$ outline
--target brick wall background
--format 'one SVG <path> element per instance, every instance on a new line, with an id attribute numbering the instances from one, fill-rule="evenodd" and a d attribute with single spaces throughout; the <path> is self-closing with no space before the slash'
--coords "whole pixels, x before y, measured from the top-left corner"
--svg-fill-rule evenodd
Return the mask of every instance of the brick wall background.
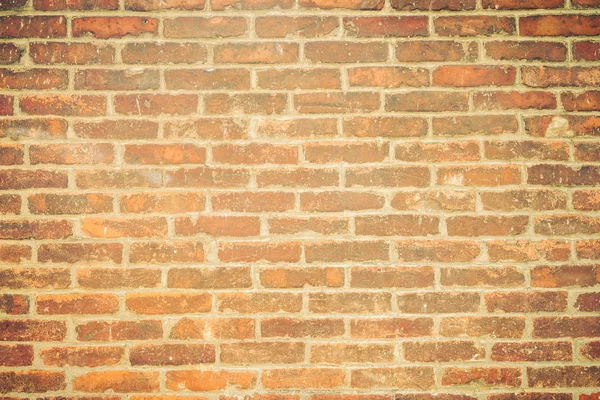
<path id="1" fill-rule="evenodd" d="M 600 16 L 596 0 L 0 0 L 0 251 L 0 392 L 8 399 L 172 400 L 175 396 L 193 400 L 461 400 L 598 400 L 600 383 L 600 146 Z"/>

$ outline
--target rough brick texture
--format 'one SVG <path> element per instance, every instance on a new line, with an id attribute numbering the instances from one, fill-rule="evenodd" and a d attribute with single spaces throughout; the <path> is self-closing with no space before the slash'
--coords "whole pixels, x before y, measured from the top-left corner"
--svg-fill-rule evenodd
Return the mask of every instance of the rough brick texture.
<path id="1" fill-rule="evenodd" d="M 0 400 L 583 400 L 600 400 L 600 4 L 599 0 L 0 0 Z"/>

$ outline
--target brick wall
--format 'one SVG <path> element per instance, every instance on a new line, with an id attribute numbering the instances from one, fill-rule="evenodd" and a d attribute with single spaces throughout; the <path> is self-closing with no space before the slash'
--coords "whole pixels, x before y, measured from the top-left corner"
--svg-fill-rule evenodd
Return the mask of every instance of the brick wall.
<path id="1" fill-rule="evenodd" d="M 600 15 L 595 0 L 0 0 L 0 311 L 0 393 L 10 399 L 171 400 L 184 394 L 186 400 L 485 400 L 598 400 L 600 383 L 600 147 Z"/>

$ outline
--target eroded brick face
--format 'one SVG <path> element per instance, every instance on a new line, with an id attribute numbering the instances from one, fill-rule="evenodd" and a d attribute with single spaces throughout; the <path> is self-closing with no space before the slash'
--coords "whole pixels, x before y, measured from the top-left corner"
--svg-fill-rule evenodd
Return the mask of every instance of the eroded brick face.
<path id="1" fill-rule="evenodd" d="M 587 0 L 0 0 L 0 400 L 429 400 L 599 400 L 600 379 L 600 1 Z"/>

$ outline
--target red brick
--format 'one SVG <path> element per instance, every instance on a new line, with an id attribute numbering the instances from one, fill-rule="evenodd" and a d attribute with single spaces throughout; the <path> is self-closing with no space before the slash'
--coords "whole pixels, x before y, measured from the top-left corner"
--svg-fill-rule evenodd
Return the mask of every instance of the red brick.
<path id="1" fill-rule="evenodd" d="M 260 232 L 260 222 L 258 217 L 232 216 L 198 216 L 197 218 L 179 217 L 175 217 L 175 231 L 177 235 L 190 236 L 202 235 L 243 237 L 254 236 L 258 236 Z"/>
<path id="2" fill-rule="evenodd" d="M 393 117 L 388 116 L 384 117 L 348 117 L 343 119 L 343 124 L 346 135 L 357 137 L 417 137 L 424 136 L 427 131 L 427 126 L 425 120 L 421 118 L 407 117 Z"/>
<path id="3" fill-rule="evenodd" d="M 507 133 L 517 133 L 519 129 L 517 119 L 511 115 L 489 115 L 485 116 L 475 115 L 468 115 L 470 116 L 441 117 L 433 119 L 433 131 L 434 135 L 495 135 Z"/>
<path id="4" fill-rule="evenodd" d="M 148 139 L 157 137 L 158 133 L 158 124 L 152 121 L 132 120 L 102 120 L 104 121 L 84 122 L 75 122 L 74 127 L 74 131 L 77 136 L 83 138 L 106 140 Z"/>
<path id="5" fill-rule="evenodd" d="M 397 10 L 408 11 L 418 10 L 425 11 L 434 11 L 447 10 L 458 11 L 471 10 L 475 9 L 476 2 L 473 0 L 437 0 L 433 1 L 421 0 L 392 0 L 392 7 Z"/>
<path id="6" fill-rule="evenodd" d="M 0 145 L 0 165 L 16 165 L 23 164 L 24 148 L 22 145 Z"/>
<path id="7" fill-rule="evenodd" d="M 217 293 L 217 306 L 219 311 L 223 313 L 266 313 L 289 312 L 299 312 L 302 308 L 302 298 L 300 294 L 285 292 L 263 292 L 245 293 L 240 292 L 236 293 Z"/>
<path id="8" fill-rule="evenodd" d="M 386 104 L 385 109 L 389 111 L 429 112 L 452 111 L 464 111 L 468 110 L 468 93 L 463 93 L 435 91 L 425 91 L 419 92 L 415 91 L 413 92 L 387 95 L 385 100 Z"/>
<path id="9" fill-rule="evenodd" d="M 151 0 L 126 0 L 124 9 L 138 11 L 149 11 L 169 9 L 199 10 L 205 9 L 205 0 L 169 0 L 165 1 Z"/>
<path id="10" fill-rule="evenodd" d="M 80 287 L 92 289 L 134 288 L 152 288 L 160 286 L 161 280 L 161 271 L 157 269 L 129 268 L 94 268 L 92 269 L 81 269 L 77 271 L 77 281 Z"/>
<path id="11" fill-rule="evenodd" d="M 423 261 L 448 262 L 463 262 L 472 261 L 478 257 L 481 251 L 480 244 L 475 241 L 443 240 L 432 240 L 430 241 L 400 241 L 396 242 L 397 255 L 400 261 L 412 262 Z"/>
<path id="12" fill-rule="evenodd" d="M 593 165 L 586 165 L 579 167 L 573 167 L 566 165 L 535 165 L 528 168 L 528 183 L 535 185 L 570 186 L 575 186 L 588 185 L 592 186 L 597 185 L 600 180 L 600 169 Z"/>
<path id="13" fill-rule="evenodd" d="M 368 363 L 389 363 L 394 361 L 394 347 L 390 344 L 361 344 L 341 343 L 339 344 L 316 344 L 311 346 L 310 357 L 311 363 L 320 364 L 342 364 L 359 363 L 363 364 Z"/>
<path id="14" fill-rule="evenodd" d="M 510 35 L 516 33 L 516 27 L 514 18 L 506 17 L 480 16 L 448 16 L 444 17 L 439 17 L 434 19 L 435 32 L 439 35 L 444 36 L 489 36 L 499 34 Z"/>
<path id="15" fill-rule="evenodd" d="M 44 371 L 30 370 L 28 371 L 6 371 L 0 372 L 0 387 L 3 393 L 13 392 L 28 393 L 43 393 L 51 391 L 58 391 L 66 389 L 65 377 L 64 373 L 60 372 Z"/>
<path id="16" fill-rule="evenodd" d="M 471 361 L 485 358 L 485 348 L 476 345 L 470 341 L 427 341 L 425 342 L 403 342 L 404 357 L 407 361 L 418 362 L 432 362 Z"/>
<path id="17" fill-rule="evenodd" d="M 310 42 L 305 45 L 305 57 L 312 62 L 321 63 L 348 63 L 371 62 L 380 62 L 385 61 L 388 57 L 388 49 L 386 44 L 381 42 L 372 42 L 368 43 L 356 42 L 332 41 L 324 42 Z"/>
<path id="18" fill-rule="evenodd" d="M 269 64 L 275 63 L 279 64 L 284 63 L 292 63 L 297 61 L 299 56 L 299 48 L 297 44 L 291 43 L 255 43 L 251 44 L 225 44 L 215 46 L 214 53 L 214 62 L 216 63 Z"/>
<path id="19" fill-rule="evenodd" d="M 85 294 L 81 295 L 71 294 L 63 295 L 39 295 L 36 300 L 38 313 L 44 315 L 81 314 L 113 314 L 118 311 L 119 301 L 116 296 L 107 294 Z"/>
<path id="20" fill-rule="evenodd" d="M 244 389 L 250 389 L 256 386 L 257 379 L 256 372 L 250 371 L 230 371 L 222 370 L 216 371 L 178 370 L 176 371 L 168 371 L 166 375 L 167 379 L 166 386 L 169 390 L 175 390 L 180 391 L 186 389 L 193 392 L 203 392 L 219 390 L 223 390 L 227 388 Z"/>
<path id="21" fill-rule="evenodd" d="M 347 17 L 343 19 L 343 22 L 346 35 L 353 37 L 401 37 L 424 36 L 428 36 L 428 22 L 426 17 L 395 17 L 388 16 L 384 17 Z"/>
<path id="22" fill-rule="evenodd" d="M 304 360 L 305 344 L 298 342 L 251 342 L 223 344 L 221 347 L 220 362 L 226 364 L 287 364 L 300 363 Z"/>
<path id="23" fill-rule="evenodd" d="M 269 230 L 270 234 L 295 234 L 310 233 L 327 235 L 336 234 L 343 234 L 348 232 L 349 228 L 349 222 L 347 218 L 327 217 L 284 217 L 280 218 L 268 218 Z"/>
<path id="24" fill-rule="evenodd" d="M 533 331 L 532 336 L 537 338 L 582 337 L 597 337 L 600 333 L 600 318 L 594 316 L 588 317 L 579 317 L 559 316 L 557 317 L 537 317 L 533 319 Z"/>
<path id="25" fill-rule="evenodd" d="M 337 89 L 341 88 L 341 81 L 340 72 L 334 69 L 328 68 L 305 68 L 301 69 L 268 69 L 257 71 L 258 81 L 258 87 L 268 89 L 280 90 L 281 89 Z M 270 121 L 260 121 L 268 124 Z"/>
<path id="26" fill-rule="evenodd" d="M 391 311 L 391 296 L 387 293 L 370 293 L 348 292 L 341 292 L 337 293 L 311 293 L 308 297 L 308 308 L 309 312 L 323 314 L 339 313 L 360 314 L 382 314 Z"/>
<path id="27" fill-rule="evenodd" d="M 77 340 L 82 341 L 112 341 L 135 340 L 149 340 L 162 338 L 162 334 L 163 330 L 161 321 L 150 320 L 136 321 L 92 321 L 76 325 Z"/>
<path id="28" fill-rule="evenodd" d="M 429 163 L 453 161 L 476 161 L 480 159 L 479 150 L 479 143 L 471 141 L 469 142 L 449 142 L 439 143 L 433 142 L 429 143 L 417 142 L 398 143 L 395 147 L 395 160 L 414 162 L 425 162 Z"/>
<path id="29" fill-rule="evenodd" d="M 339 182 L 339 172 L 331 168 L 326 169 L 314 168 L 301 168 L 287 169 L 279 168 L 275 170 L 271 169 L 261 170 L 257 171 L 257 181 L 258 187 L 292 187 L 313 188 L 338 186 Z"/>
<path id="30" fill-rule="evenodd" d="M 159 242 L 139 242 L 131 244 L 129 256 L 129 262 L 134 263 L 195 263 L 204 261 L 204 245 L 200 242 L 174 241 L 161 241 Z"/>
<path id="31" fill-rule="evenodd" d="M 218 247 L 218 256 L 220 261 L 225 262 L 269 262 L 273 263 L 278 262 L 299 262 L 301 254 L 301 247 L 299 243 L 295 242 L 233 242 L 229 243 L 220 243 Z"/>
<path id="32" fill-rule="evenodd" d="M 158 19 L 154 18 L 140 17 L 91 17 L 73 18 L 72 25 L 73 36 L 76 37 L 91 35 L 96 38 L 101 39 L 121 38 L 127 36 L 132 36 L 149 35 L 156 36 L 158 32 Z"/>
<path id="33" fill-rule="evenodd" d="M 64 321 L 40 320 L 26 320 L 20 319 L 18 320 L 4 320 L 0 321 L 0 340 L 5 341 L 34 341 L 38 342 L 53 341 L 62 341 L 66 337 L 67 331 L 66 323 Z"/>
<path id="34" fill-rule="evenodd" d="M 13 97 L 7 96 L 2 96 L 4 95 L 0 96 L 0 115 L 13 115 Z"/>
<path id="35" fill-rule="evenodd" d="M 165 114 L 170 115 L 186 115 L 193 114 L 197 111 L 198 103 L 198 96 L 189 94 L 142 94 L 132 95 L 120 94 L 115 96 L 114 103 L 115 111 L 119 114 L 128 115 L 151 116 L 157 116 Z"/>
<path id="36" fill-rule="evenodd" d="M 251 10 L 263 10 L 275 8 L 288 9 L 293 6 L 293 1 L 289 0 L 212 0 L 211 4 L 212 10 L 244 10 L 242 9 Z"/>
<path id="37" fill-rule="evenodd" d="M 483 0 L 483 8 L 488 9 L 500 10 L 511 9 L 535 9 L 558 8 L 562 8 L 564 4 L 564 0 Z"/>
<path id="38" fill-rule="evenodd" d="M 159 372 L 126 371 L 112 370 L 108 371 L 89 372 L 85 374 L 74 377 L 72 382 L 73 386 L 73 390 L 86 393 L 101 393 L 110 390 L 116 393 L 149 392 L 155 392 L 159 390 Z"/>
<path id="39" fill-rule="evenodd" d="M 475 61 L 478 53 L 478 49 L 475 42 L 464 43 L 456 41 L 444 40 L 428 41 L 420 40 L 414 41 L 400 41 L 396 44 L 395 51 L 397 60 L 401 62 L 430 62 L 453 61 Z"/>
<path id="40" fill-rule="evenodd" d="M 550 62 L 565 61 L 567 56 L 567 49 L 565 45 L 561 43 L 548 42 L 542 41 L 494 41 L 485 43 L 485 52 L 487 57 L 496 60 L 502 60 L 545 61 Z"/>
<path id="41" fill-rule="evenodd" d="M 597 86 L 600 82 L 600 78 L 598 77 L 595 69 L 588 67 L 522 67 L 522 81 L 526 86 L 535 87 L 577 86 Z"/>
<path id="42" fill-rule="evenodd" d="M 22 70 L 2 69 L 0 71 L 0 88 L 15 90 L 36 90 L 59 89 L 67 89 L 68 81 L 67 71 L 34 68 Z M 53 97 L 45 97 L 50 100 Z"/>
<path id="43" fill-rule="evenodd" d="M 66 18 L 62 16 L 18 16 L 8 16 L 0 17 L 0 37 L 5 38 L 28 38 L 32 37 L 41 38 L 57 38 L 66 37 L 67 33 Z"/>
<path id="44" fill-rule="evenodd" d="M 379 261 L 387 261 L 389 258 L 389 244 L 383 241 L 331 241 L 327 242 L 306 243 L 305 247 L 305 253 L 306 261 L 310 263 L 315 262 L 340 262 L 349 261 L 356 262 Z"/>
<path id="45" fill-rule="evenodd" d="M 225 94 L 211 94 L 204 96 L 205 113 L 210 114 L 258 114 L 262 115 L 281 114 L 287 109 L 287 98 L 286 94 L 278 93 L 244 93 L 235 95 Z"/>
<path id="46" fill-rule="evenodd" d="M 467 268 L 455 267 L 441 268 L 441 285 L 453 287 L 459 286 L 470 287 L 476 287 L 480 288 L 485 287 L 517 287 L 525 285 L 525 275 L 515 267 L 471 267 Z"/>
<path id="47" fill-rule="evenodd" d="M 239 119 L 225 118 L 200 118 L 202 119 L 187 118 L 186 120 L 178 121 L 167 121 L 165 124 L 165 137 L 170 138 L 184 138 L 207 139 L 216 139 L 223 140 L 242 139 L 247 138 L 247 123 Z"/>
<path id="48" fill-rule="evenodd" d="M 600 193 L 596 190 L 577 190 L 573 192 L 572 197 L 573 205 L 576 210 L 582 210 L 591 211 L 600 209 Z"/>
<path id="49" fill-rule="evenodd" d="M 521 183 L 521 179 L 520 168 L 514 165 L 506 166 L 483 166 L 461 167 L 439 167 L 437 170 L 437 180 L 438 184 L 443 184 L 455 186 L 494 186 L 513 185 Z"/>
<path id="50" fill-rule="evenodd" d="M 575 308 L 580 311 L 589 312 L 593 312 L 600 311 L 600 293 L 583 293 L 578 295 L 575 304 Z"/>
<path id="51" fill-rule="evenodd" d="M 158 89 L 160 85 L 160 78 L 159 71 L 153 70 L 140 70 L 136 69 L 124 70 L 112 70 L 88 69 L 81 71 L 77 71 L 75 75 L 75 89 L 94 90 L 141 90 Z"/>
<path id="52" fill-rule="evenodd" d="M 167 234 L 167 223 L 164 217 L 150 217 L 146 219 L 142 219 L 111 217 L 107 218 L 93 217 L 83 218 L 82 225 L 82 229 L 85 234 L 91 237 L 107 238 L 130 237 L 165 237 Z"/>
<path id="53" fill-rule="evenodd" d="M 20 100 L 20 106 L 23 113 L 34 115 L 54 115 L 65 116 L 86 117 L 101 116 L 106 114 L 107 101 L 105 97 L 93 95 L 34 95 L 30 96 L 22 96 Z"/>
<path id="54" fill-rule="evenodd" d="M 34 0 L 33 5 L 36 10 L 48 11 L 69 10 L 117 10 L 119 6 L 118 0 L 102 0 L 98 1 L 82 0 Z"/>
<path id="55" fill-rule="evenodd" d="M 332 16 L 324 17 L 308 16 L 294 17 L 278 16 L 272 16 L 258 17 L 255 22 L 255 28 L 257 36 L 263 38 L 309 37 L 311 38 L 332 35 L 338 28 L 338 19 Z"/>
<path id="56" fill-rule="evenodd" d="M 1 269 L 0 274 L 2 284 L 0 286 L 13 289 L 22 288 L 48 288 L 63 289 L 69 287 L 71 283 L 71 277 L 68 269 L 60 268 L 23 268 L 22 267 L 13 269 L 7 268 Z M 16 304 L 8 308 L 20 309 L 23 308 Z"/>
<path id="57" fill-rule="evenodd" d="M 441 210 L 446 211 L 475 211 L 475 194 L 473 191 L 445 190 L 435 190 L 431 191 L 417 191 L 399 192 L 395 193 L 390 204 L 392 208 L 405 211 L 437 211 Z M 406 157 L 411 157 L 410 153 L 406 153 Z M 412 148 L 412 145 L 407 148 Z"/>
<path id="58" fill-rule="evenodd" d="M 591 61 L 595 61 L 600 59 L 600 52 L 598 51 L 600 48 L 600 42 L 586 41 L 579 41 L 574 43 L 573 44 L 573 55 L 574 59 L 578 60 Z"/>
<path id="59" fill-rule="evenodd" d="M 0 247 L 0 262 L 5 263 L 10 263 L 17 264 L 23 262 L 21 261 L 30 260 L 32 256 L 32 252 L 31 247 L 23 245 L 9 244 L 2 244 Z"/>
<path id="60" fill-rule="evenodd" d="M 383 319 L 353 319 L 350 323 L 350 332 L 352 338 L 399 338 L 410 337 L 431 336 L 433 331 L 433 320 L 429 318 L 392 318 L 388 317 Z"/>
<path id="61" fill-rule="evenodd" d="M 66 220 L 5 220 L 0 222 L 0 239 L 19 240 L 36 239 L 34 240 L 47 239 L 65 239 L 71 236 L 73 232 L 71 223 Z"/>
<path id="62" fill-rule="evenodd" d="M 343 285 L 344 281 L 344 273 L 341 268 L 327 267 L 313 267 L 303 268 L 293 267 L 289 268 L 281 267 L 266 267 L 259 270 L 260 282 L 263 287 L 270 288 L 302 288 L 306 286 L 319 287 L 339 287 Z"/>
<path id="63" fill-rule="evenodd" d="M 250 89 L 250 74 L 248 70 L 240 69 L 191 69 L 189 70 L 177 70 L 165 71 L 165 80 L 168 89 L 174 89 L 195 90 L 202 89 L 206 90 L 223 89 Z"/>
<path id="64" fill-rule="evenodd" d="M 47 263 L 45 262 L 56 263 L 84 263 L 88 264 L 96 262 L 101 263 L 105 262 L 119 264 L 122 262 L 122 258 L 123 246 L 118 243 L 58 243 L 54 244 L 43 244 L 38 247 L 38 262 Z"/>
<path id="65" fill-rule="evenodd" d="M 576 243 L 577 258 L 582 259 L 590 259 L 592 260 L 600 258 L 600 241 L 596 240 L 578 240 Z"/>
<path id="66" fill-rule="evenodd" d="M 84 347 L 55 347 L 44 349 L 40 352 L 40 357 L 45 365 L 65 367 L 66 366 L 93 367 L 115 365 L 120 362 L 124 354 L 124 348 L 112 346 L 88 346 Z"/>
<path id="67" fill-rule="evenodd" d="M 72 43 L 49 42 L 45 43 L 29 43 L 29 54 L 34 63 L 39 64 L 49 64 L 53 65 L 58 64 L 80 65 L 95 64 L 113 64 L 115 57 L 115 51 L 114 47 L 107 45 L 97 45 L 89 43 Z"/>
<path id="68" fill-rule="evenodd" d="M 0 365 L 6 367 L 30 366 L 32 364 L 34 356 L 33 349 L 32 345 L 22 345 L 19 344 L 15 345 L 0 345 Z"/>
<path id="69" fill-rule="evenodd" d="M 76 172 L 76 186 L 82 189 L 101 188 L 125 188 L 129 189 L 136 188 L 153 188 L 160 187 L 162 183 L 162 172 L 158 170 L 121 169 L 117 170 L 81 170 Z"/>
<path id="70" fill-rule="evenodd" d="M 597 366 L 559 366 L 557 367 L 528 367 L 527 371 L 528 379 L 528 383 L 530 387 L 584 387 L 597 388 L 600 384 L 600 368 Z"/>
<path id="71" fill-rule="evenodd" d="M 114 161 L 114 147 L 110 144 L 73 144 L 66 145 L 32 145 L 29 149 L 29 155 L 31 164 L 51 164 L 66 165 L 89 164 L 112 164 Z"/>
<path id="72" fill-rule="evenodd" d="M 548 141 L 529 141 L 524 140 L 520 141 L 485 141 L 484 148 L 486 158 L 498 160 L 527 160 L 531 159 L 550 160 L 560 160 L 564 161 L 568 160 L 570 151 L 569 147 L 566 143 L 557 141 L 552 142 Z"/>
<path id="73" fill-rule="evenodd" d="M 516 292 L 499 292 L 489 293 L 485 295 L 486 308 L 490 312 L 504 311 L 505 312 L 527 313 L 538 312 L 556 312 L 565 311 L 567 306 L 567 292 L 556 292 L 540 291 L 530 292 L 518 291 Z"/>
<path id="74" fill-rule="evenodd" d="M 488 247 L 488 255 L 491 262 L 504 261 L 512 261 L 523 262 L 543 260 L 552 261 L 565 261 L 569 259 L 570 255 L 570 245 L 569 241 L 557 239 L 548 239 L 539 241 L 520 240 L 512 241 L 490 241 L 487 243 Z"/>
<path id="75" fill-rule="evenodd" d="M 344 325 L 344 321 L 340 319 L 310 318 L 292 318 L 280 317 L 278 318 L 266 318 L 261 321 L 261 333 L 262 337 L 306 338 L 324 338 L 339 337 L 343 336 L 345 330 Z"/>
<path id="76" fill-rule="evenodd" d="M 156 212 L 171 213 L 181 213 L 202 211 L 205 206 L 205 195 L 200 192 L 162 192 L 160 193 L 135 193 L 122 195 L 120 198 L 120 208 L 121 212 L 130 213 L 152 213 Z"/>
<path id="77" fill-rule="evenodd" d="M 547 92 L 503 92 L 497 91 L 495 92 L 479 92 L 475 93 L 473 99 L 474 105 L 477 109 L 486 110 L 528 109 L 555 109 L 557 105 L 555 95 Z"/>
<path id="78" fill-rule="evenodd" d="M 198 188 L 215 187 L 219 188 L 228 187 L 241 187 L 247 184 L 250 178 L 249 171 L 241 169 L 217 168 L 199 167 L 197 168 L 190 168 L 168 171 L 166 173 L 166 187 L 173 187 Z"/>
<path id="79" fill-rule="evenodd" d="M 212 319 L 190 318 L 182 318 L 173 325 L 170 334 L 170 339 L 184 339 L 182 340 L 197 339 L 205 340 L 214 339 L 250 339 L 254 338 L 255 330 L 255 320 L 248 318 L 231 318 L 226 318 Z"/>
<path id="80" fill-rule="evenodd" d="M 355 217 L 355 230 L 357 235 L 386 236 L 429 236 L 439 233 L 439 220 L 436 216 L 418 215 L 377 215 L 375 216 L 361 216 Z"/>
<path id="81" fill-rule="evenodd" d="M 397 305 L 399 310 L 404 313 L 426 314 L 427 313 L 456 313 L 475 312 L 479 310 L 480 297 L 478 293 L 462 292 L 426 292 L 424 293 L 406 293 L 402 294 L 397 297 Z"/>
<path id="82" fill-rule="evenodd" d="M 524 36 L 594 36 L 600 34 L 600 28 L 598 24 L 600 17 L 593 15 L 545 15 L 543 16 L 529 16 L 520 18 L 520 33 Z"/>
<path id="83" fill-rule="evenodd" d="M 147 345 L 143 344 L 130 347 L 130 363 L 133 365 L 150 365 L 154 366 L 163 365 L 183 365 L 209 363 L 215 362 L 216 358 L 215 349 L 214 345 L 208 344 L 154 344 Z"/>
<path id="84" fill-rule="evenodd" d="M 430 267 L 352 267 L 351 272 L 350 281 L 351 287 L 356 288 L 423 288 L 432 286 L 434 282 L 434 270 Z"/>
<path id="85" fill-rule="evenodd" d="M 340 387 L 343 385 L 345 377 L 345 371 L 341 369 L 325 368 L 297 368 L 293 369 L 277 369 L 265 370 L 262 375 L 262 383 L 265 388 L 270 389 L 331 389 Z"/>
<path id="86" fill-rule="evenodd" d="M 581 287 L 594 286 L 596 283 L 596 266 L 592 265 L 564 265 L 560 266 L 542 266 L 534 267 L 531 271 L 531 287 L 540 287 L 551 288 L 576 286 Z"/>
<path id="87" fill-rule="evenodd" d="M 442 377 L 442 386 L 453 386 L 474 385 L 488 387 L 519 387 L 521 384 L 521 368 L 484 367 L 478 368 L 445 368 Z"/>
<path id="88" fill-rule="evenodd" d="M 0 214 L 20 214 L 21 204 L 21 197 L 17 195 L 0 195 Z"/>
<path id="89" fill-rule="evenodd" d="M 381 10 L 384 5 L 384 0 L 368 0 L 366 1 L 352 0 L 341 2 L 333 0 L 299 0 L 299 5 L 304 8 L 336 9 L 335 8 L 355 10 Z"/>
<path id="90" fill-rule="evenodd" d="M 516 68 L 509 66 L 452 66 L 448 65 L 436 68 L 433 72 L 433 85 L 462 87 L 485 86 L 504 86 L 514 84 L 516 75 Z"/>
<path id="91" fill-rule="evenodd" d="M 244 288 L 248 288 L 252 286 L 251 270 L 246 267 L 228 267 L 200 268 L 196 267 L 194 268 L 173 268 L 168 273 L 167 286 L 171 288 L 204 289 Z"/>
<path id="92" fill-rule="evenodd" d="M 24 52 L 24 49 L 14 44 L 10 43 L 0 43 L 0 64 L 6 65 L 20 62 L 21 59 Z M 21 0 L 15 0 L 18 1 L 23 1 Z"/>
<path id="93" fill-rule="evenodd" d="M 0 10 L 7 10 L 20 9 L 24 7 L 26 5 L 27 1 L 23 0 L 10 0 L 0 5 Z"/>
<path id="94" fill-rule="evenodd" d="M 164 35 L 168 38 L 208 38 L 231 37 L 241 36 L 245 34 L 247 27 L 245 18 L 227 17 L 212 17 L 208 18 L 200 17 L 180 17 L 178 18 L 166 19 L 164 23 Z M 180 4 L 191 4 L 188 2 L 180 2 Z"/>
<path id="95" fill-rule="evenodd" d="M 461 336 L 476 337 L 509 338 L 521 338 L 525 330 L 525 317 L 519 317 L 472 316 L 474 317 L 452 317 L 442 318 L 440 328 L 440 335 L 450 337 L 463 337 Z"/>
<path id="96" fill-rule="evenodd" d="M 127 309 L 134 314 L 150 315 L 169 314 L 202 313 L 210 311 L 212 306 L 212 296 L 207 293 L 159 293 L 153 292 L 151 293 L 127 293 L 125 300 Z"/>
<path id="97" fill-rule="evenodd" d="M 121 52 L 121 58 L 123 63 L 130 64 L 192 64 L 201 63 L 206 61 L 207 53 L 206 47 L 202 44 L 198 43 L 185 43 L 167 42 L 165 43 L 129 43 L 124 46 Z"/>
<path id="98" fill-rule="evenodd" d="M 435 383 L 434 372 L 433 367 L 409 366 L 395 366 L 397 367 L 379 368 L 365 368 L 352 370 L 351 375 L 351 384 L 352 388 L 371 389 L 428 389 L 433 387 Z"/>

